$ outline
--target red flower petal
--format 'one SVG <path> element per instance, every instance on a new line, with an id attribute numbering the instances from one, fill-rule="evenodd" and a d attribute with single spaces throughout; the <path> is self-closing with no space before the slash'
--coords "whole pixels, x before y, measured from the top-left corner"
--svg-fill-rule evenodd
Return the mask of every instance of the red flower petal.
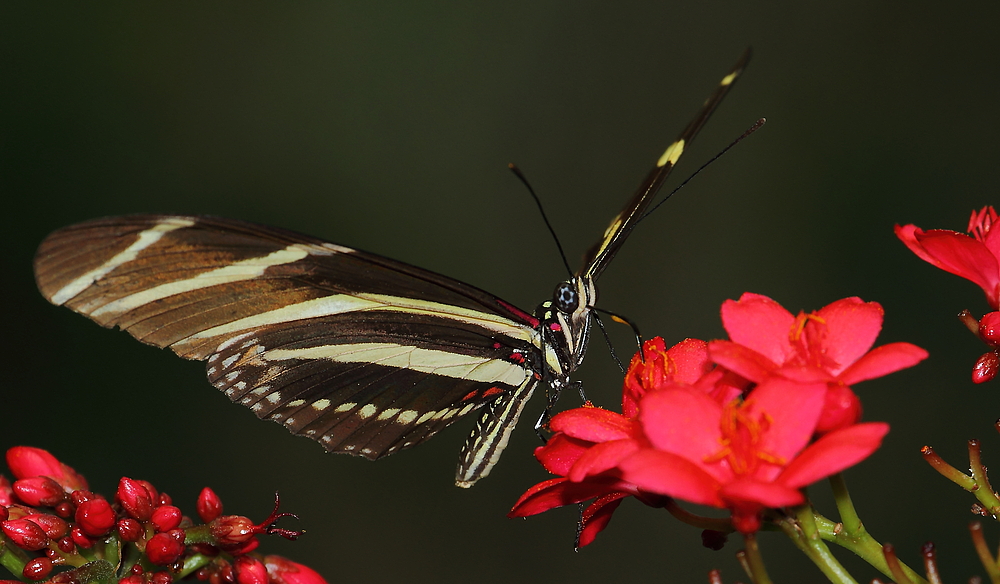
<path id="1" fill-rule="evenodd" d="M 705 394 L 688 389 L 671 389 L 650 393 L 642 400 L 639 418 L 646 437 L 656 449 L 676 454 L 690 461 L 699 462 L 719 451 L 721 431 L 718 424 L 722 411 L 722 406 Z"/>
<path id="2" fill-rule="evenodd" d="M 572 481 L 579 482 L 590 476 L 598 474 L 616 467 L 618 463 L 626 457 L 637 451 L 641 446 L 637 440 L 626 439 L 605 442 L 595 445 L 586 451 L 572 467 L 567 477 Z"/>
<path id="3" fill-rule="evenodd" d="M 522 495 L 507 515 L 509 517 L 525 517 L 541 513 L 548 510 L 566 505 L 579 503 L 609 493 L 617 491 L 630 492 L 635 488 L 614 479 L 598 479 L 577 483 L 571 482 L 565 478 L 556 478 L 536 484 Z"/>
<path id="4" fill-rule="evenodd" d="M 623 480 L 634 484 L 643 490 L 683 499 L 694 503 L 724 508 L 723 500 L 717 496 L 721 483 L 696 464 L 675 454 L 651 449 L 643 449 L 622 461 L 619 466 Z"/>
<path id="5" fill-rule="evenodd" d="M 770 298 L 763 295 L 744 293 L 738 301 L 728 300 L 722 304 L 721 314 L 724 327 L 733 342 L 743 345 L 763 355 L 775 363 L 783 363 L 794 354 L 788 339 L 789 332 L 796 318 L 778 303 Z"/>
<path id="6" fill-rule="evenodd" d="M 930 356 L 926 350 L 909 343 L 899 342 L 880 346 L 870 351 L 841 373 L 838 380 L 846 385 L 852 385 L 861 381 L 877 378 L 899 370 L 913 366 Z"/>
<path id="7" fill-rule="evenodd" d="M 762 354 L 748 347 L 731 341 L 721 340 L 716 340 L 709 343 L 709 353 L 712 361 L 751 381 L 759 383 L 778 368 L 778 364 Z M 784 335 L 787 339 L 787 330 Z"/>
<path id="8" fill-rule="evenodd" d="M 896 226 L 896 235 L 918 256 L 939 268 L 974 282 L 983 289 L 992 308 L 998 309 L 998 288 L 1000 288 L 1000 270 L 996 258 L 984 244 L 967 235 L 949 230 L 922 230 L 912 225 L 902 227 Z"/>
<path id="9" fill-rule="evenodd" d="M 840 366 L 829 372 L 836 375 L 856 361 L 869 350 L 874 343 L 882 327 L 884 312 L 880 304 L 873 302 L 865 302 L 856 296 L 835 301 L 817 311 L 815 315 L 825 320 L 826 336 L 824 342 L 825 354 Z"/>
<path id="10" fill-rule="evenodd" d="M 549 439 L 544 446 L 537 447 L 534 452 L 535 457 L 547 471 L 560 476 L 565 476 L 569 474 L 571 468 L 593 443 L 571 438 L 562 433 L 557 433 Z"/>
<path id="11" fill-rule="evenodd" d="M 601 496 L 585 509 L 582 518 L 583 528 L 579 536 L 578 546 L 583 547 L 591 543 L 599 532 L 606 528 L 614 512 L 628 494 L 619 492 Z"/>
<path id="12" fill-rule="evenodd" d="M 561 412 L 552 418 L 548 428 L 555 432 L 562 432 L 571 437 L 594 442 L 601 442 L 629 438 L 636 432 L 636 425 L 634 421 L 618 413 L 596 407 L 582 407 Z"/>
<path id="13" fill-rule="evenodd" d="M 817 383 L 803 384 L 776 377 L 768 380 L 753 390 L 742 407 L 752 414 L 764 413 L 769 421 L 768 427 L 762 435 L 757 450 L 770 454 L 786 461 L 791 460 L 807 444 L 815 429 L 824 405 L 827 388 L 826 383 Z"/>
<path id="14" fill-rule="evenodd" d="M 865 459 L 881 446 L 882 439 L 889 430 L 888 424 L 879 422 L 859 424 L 828 433 L 807 448 L 788 465 L 778 480 L 791 487 L 802 487 L 852 466 Z"/>
<path id="15" fill-rule="evenodd" d="M 748 478 L 746 479 L 739 479 L 722 486 L 720 493 L 723 499 L 730 503 L 737 504 L 743 502 L 753 502 L 768 508 L 777 508 L 800 504 L 806 499 L 799 490 L 779 483 L 760 481 Z"/>

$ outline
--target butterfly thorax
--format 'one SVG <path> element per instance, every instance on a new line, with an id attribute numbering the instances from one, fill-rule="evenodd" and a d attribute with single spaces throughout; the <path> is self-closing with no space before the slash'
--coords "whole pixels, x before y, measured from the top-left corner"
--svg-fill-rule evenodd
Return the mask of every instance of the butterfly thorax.
<path id="1" fill-rule="evenodd" d="M 597 292 L 593 280 L 585 276 L 576 276 L 559 283 L 554 290 L 552 299 L 542 303 L 535 311 L 544 344 L 545 360 L 555 383 L 568 382 L 568 377 L 581 364 L 590 338 L 591 312 L 597 298 Z"/>

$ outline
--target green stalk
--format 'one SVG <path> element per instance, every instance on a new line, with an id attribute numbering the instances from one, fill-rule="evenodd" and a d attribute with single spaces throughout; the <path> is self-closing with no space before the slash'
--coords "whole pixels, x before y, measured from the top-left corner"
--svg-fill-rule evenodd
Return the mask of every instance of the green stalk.
<path id="1" fill-rule="evenodd" d="M 773 584 L 766 570 L 762 556 L 754 534 L 746 534 L 744 537 L 745 541 L 745 545 L 747 565 L 751 579 L 754 584 Z"/>

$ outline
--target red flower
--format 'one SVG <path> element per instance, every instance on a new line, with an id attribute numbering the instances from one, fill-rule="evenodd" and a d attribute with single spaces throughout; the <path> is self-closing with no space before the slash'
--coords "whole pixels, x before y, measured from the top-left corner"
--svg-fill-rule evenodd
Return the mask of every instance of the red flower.
<path id="1" fill-rule="evenodd" d="M 895 227 L 895 233 L 904 244 L 919 257 L 941 269 L 967 279 L 980 286 L 985 293 L 989 304 L 994 310 L 1000 309 L 1000 247 L 1000 231 L 995 232 L 991 229 L 998 217 L 992 206 L 985 206 L 979 212 L 973 211 L 967 229 L 972 236 L 950 230 L 936 229 L 925 231 L 911 224 Z"/>
<path id="2" fill-rule="evenodd" d="M 881 329 L 884 311 L 879 304 L 854 297 L 839 300 L 815 312 L 794 316 L 771 298 L 745 292 L 738 301 L 727 300 L 722 307 L 722 320 L 731 340 L 712 341 L 709 345 L 709 353 L 713 361 L 754 382 L 761 383 L 774 374 L 802 383 L 825 382 L 831 388 L 816 431 L 825 432 L 852 424 L 860 418 L 860 402 L 848 387 L 854 383 L 879 377 L 914 365 L 928 356 L 926 351 L 909 343 L 891 343 L 869 351 Z"/>
<path id="3" fill-rule="evenodd" d="M 625 378 L 622 405 L 625 415 L 600 408 L 587 406 L 558 413 L 550 422 L 549 429 L 557 433 L 545 445 L 536 449 L 535 456 L 548 471 L 561 477 L 539 483 L 524 493 L 509 512 L 507 517 L 527 517 L 556 507 L 593 500 L 584 511 L 578 547 L 588 545 L 607 525 L 613 513 L 625 497 L 632 495 L 647 505 L 658 507 L 666 503 L 662 497 L 645 492 L 617 476 L 615 468 L 618 462 L 647 444 L 635 417 L 639 409 L 638 403 L 648 391 L 669 384 L 694 384 L 702 391 L 715 391 L 715 385 L 701 383 L 707 376 L 718 381 L 723 374 L 712 372 L 705 341 L 687 339 L 666 350 L 663 338 L 658 337 L 644 342 L 642 357 L 637 353 L 633 358 Z M 729 395 L 738 394 L 740 390 L 726 385 L 720 393 Z"/>
<path id="4" fill-rule="evenodd" d="M 617 463 L 621 479 L 649 492 L 680 498 L 694 503 L 731 509 L 734 528 L 746 534 L 759 529 L 761 511 L 765 508 L 781 507 L 804 503 L 800 488 L 858 463 L 877 449 L 889 427 L 883 423 L 858 424 L 830 432 L 809 446 L 825 402 L 826 383 L 803 383 L 772 377 L 756 388 L 742 404 L 738 399 L 723 406 L 703 393 L 684 388 L 671 388 L 650 393 L 642 402 L 639 420 L 651 447 L 641 449 Z"/>
<path id="5" fill-rule="evenodd" d="M 269 555 L 264 557 L 264 561 L 270 581 L 275 584 L 326 584 L 325 579 L 318 573 L 306 566 L 276 555 Z"/>

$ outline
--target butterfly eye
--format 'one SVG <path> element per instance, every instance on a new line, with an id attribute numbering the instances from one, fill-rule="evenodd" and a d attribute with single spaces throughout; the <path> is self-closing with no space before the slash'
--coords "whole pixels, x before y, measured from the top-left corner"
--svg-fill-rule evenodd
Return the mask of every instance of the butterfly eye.
<path id="1" fill-rule="evenodd" d="M 560 312 L 566 313 L 570 313 L 578 308 L 578 295 L 575 287 L 568 282 L 563 282 L 557 285 L 553 294 L 553 300 L 556 307 Z"/>

